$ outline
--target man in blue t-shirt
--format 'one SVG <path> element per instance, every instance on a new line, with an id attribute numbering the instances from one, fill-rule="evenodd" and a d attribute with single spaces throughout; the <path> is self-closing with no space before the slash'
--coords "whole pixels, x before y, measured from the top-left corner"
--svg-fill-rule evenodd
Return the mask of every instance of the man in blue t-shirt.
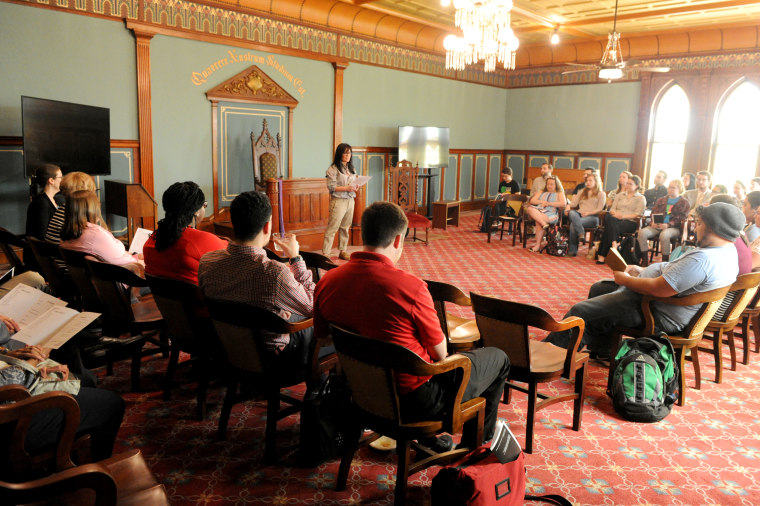
<path id="1" fill-rule="evenodd" d="M 733 244 L 744 225 L 744 214 L 735 206 L 721 202 L 698 207 L 696 215 L 696 232 L 699 247 L 671 262 L 654 263 L 648 267 L 630 266 L 623 272 L 614 272 L 614 282 L 602 281 L 595 283 L 589 291 L 589 299 L 575 304 L 565 316 L 577 316 L 583 318 L 586 324 L 581 346 L 586 345 L 591 352 L 603 357 L 609 357 L 614 327 L 640 328 L 644 323 L 640 304 L 643 295 L 660 297 L 683 296 L 726 286 L 734 282 L 738 273 L 738 263 L 736 249 Z M 652 305 L 656 330 L 671 333 L 680 331 L 697 311 L 699 306 L 677 306 L 659 302 Z M 571 336 L 569 331 L 550 333 L 545 340 L 565 349 L 569 344 Z"/>

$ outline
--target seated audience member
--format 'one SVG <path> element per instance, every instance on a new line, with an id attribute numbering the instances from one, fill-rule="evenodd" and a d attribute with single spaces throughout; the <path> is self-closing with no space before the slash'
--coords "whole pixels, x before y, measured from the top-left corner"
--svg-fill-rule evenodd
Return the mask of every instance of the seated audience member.
<path id="1" fill-rule="evenodd" d="M 577 255 L 578 246 L 579 240 L 585 235 L 585 228 L 593 228 L 599 225 L 599 213 L 603 210 L 606 200 L 606 196 L 605 192 L 601 190 L 601 181 L 599 176 L 595 171 L 586 176 L 585 187 L 581 192 L 574 195 L 571 202 L 565 208 L 564 212 L 570 220 L 568 256 L 572 257 Z"/>
<path id="2" fill-rule="evenodd" d="M 34 271 L 27 271 L 13 277 L 4 283 L 0 284 L 0 300 L 18 284 L 24 284 L 40 290 L 44 290 L 47 284 L 40 274 Z"/>
<path id="3" fill-rule="evenodd" d="M 596 173 L 595 169 L 591 168 L 584 169 L 583 181 L 577 184 L 573 190 L 571 194 L 572 196 L 576 195 L 582 191 L 586 186 L 586 178 L 590 175 Z"/>
<path id="4" fill-rule="evenodd" d="M 166 216 L 158 222 L 157 229 L 144 244 L 143 251 L 146 273 L 155 276 L 198 284 L 198 268 L 201 257 L 206 253 L 226 248 L 228 242 L 208 232 L 196 230 L 196 225 L 203 220 L 207 203 L 201 189 L 193 182 L 179 182 L 171 185 L 162 195 L 162 203 Z"/>
<path id="5" fill-rule="evenodd" d="M 639 192 L 640 178 L 632 174 L 625 182 L 626 193 L 620 193 L 614 198 L 611 208 L 605 217 L 604 230 L 597 253 L 597 264 L 603 264 L 610 248 L 614 247 L 622 233 L 634 233 L 638 226 L 638 221 L 644 210 L 646 202 L 644 196 Z"/>
<path id="6" fill-rule="evenodd" d="M 682 180 L 684 185 L 685 191 L 692 190 L 696 188 L 696 174 L 689 172 L 685 172 L 682 176 Z"/>
<path id="7" fill-rule="evenodd" d="M 747 225 L 744 229 L 744 231 L 750 243 L 754 242 L 760 235 L 760 226 L 756 225 L 756 217 L 758 213 L 758 208 L 760 208 L 760 191 L 752 191 L 747 194 L 742 205 L 742 210 L 745 216 Z"/>
<path id="8" fill-rule="evenodd" d="M 696 178 L 696 188 L 683 193 L 683 197 L 687 199 L 689 202 L 691 210 L 689 214 L 693 215 L 698 207 L 703 204 L 707 204 L 711 196 L 710 186 L 711 180 L 711 176 L 709 172 L 703 171 L 698 171 Z"/>
<path id="9" fill-rule="evenodd" d="M 546 185 L 543 191 L 532 196 L 529 201 L 530 205 L 526 207 L 525 212 L 528 217 L 536 222 L 535 233 L 535 245 L 528 250 L 532 252 L 536 252 L 540 250 L 544 231 L 549 225 L 557 222 L 559 218 L 559 208 L 563 208 L 566 204 L 566 199 L 564 193 L 556 187 L 557 183 L 555 177 L 550 177 L 546 179 Z"/>
<path id="10" fill-rule="evenodd" d="M 648 266 L 648 241 L 659 237 L 663 262 L 668 262 L 671 250 L 671 240 L 681 237 L 682 227 L 686 220 L 689 210 L 689 202 L 680 195 L 683 190 L 683 182 L 679 179 L 675 179 L 669 182 L 667 190 L 667 196 L 659 198 L 653 207 L 651 217 L 652 223 L 639 231 L 637 237 L 642 257 L 642 266 Z"/>
<path id="11" fill-rule="evenodd" d="M 41 191 L 34 196 L 27 210 L 26 235 L 36 238 L 40 240 L 44 240 L 48 225 L 56 210 L 64 202 L 64 198 L 59 192 L 61 180 L 63 176 L 60 167 L 52 164 L 46 164 L 35 171 L 34 183 Z"/>
<path id="12" fill-rule="evenodd" d="M 750 180 L 749 189 L 749 191 L 760 191 L 760 177 L 755 177 Z"/>
<path id="13" fill-rule="evenodd" d="M 752 255 L 748 239 L 744 231 L 741 231 L 739 236 L 734 243 L 737 251 L 739 271 L 739 275 L 751 272 L 752 268 Z M 710 205 L 711 205 L 717 202 L 721 202 L 733 205 L 739 208 L 734 198 L 727 194 L 721 193 L 719 194 L 714 194 L 710 200 Z"/>
<path id="14" fill-rule="evenodd" d="M 717 184 L 713 186 L 711 190 L 711 194 L 715 195 L 716 194 L 728 194 L 728 190 L 726 186 L 722 184 Z"/>
<path id="15" fill-rule="evenodd" d="M 325 274 L 318 284 L 315 294 L 315 331 L 320 340 L 330 335 L 329 323 L 335 324 L 368 337 L 404 346 L 429 362 L 439 361 L 447 356 L 446 342 L 428 289 L 421 279 L 395 266 L 402 254 L 407 226 L 407 220 L 401 208 L 390 202 L 375 202 L 364 211 L 361 222 L 363 251 L 353 253 L 349 262 Z M 494 348 L 481 348 L 462 353 L 472 361 L 471 375 L 462 400 L 467 400 L 480 396 L 486 399 L 484 441 L 493 438 L 500 400 L 509 370 L 509 360 L 502 350 Z M 397 380 L 402 408 L 409 422 L 437 415 L 443 411 L 442 395 L 450 386 L 450 373 L 431 377 L 399 375 Z M 464 444 L 474 444 L 475 433 L 463 434 Z M 363 303 L 347 307 L 350 301 L 359 301 Z M 433 442 L 422 442 L 430 446 Z"/>
<path id="16" fill-rule="evenodd" d="M 105 262 L 117 265 L 124 265 L 137 263 L 144 267 L 143 260 L 127 252 L 123 243 L 114 237 L 106 227 L 101 215 L 100 200 L 94 192 L 88 191 L 76 191 L 67 198 L 64 223 L 61 233 L 61 246 L 86 253 L 94 256 Z"/>
<path id="17" fill-rule="evenodd" d="M 667 174 L 665 171 L 661 170 L 656 173 L 653 182 L 654 186 L 644 191 L 644 195 L 646 200 L 646 208 L 651 209 L 660 198 L 665 197 L 668 193 L 668 189 L 665 185 Z M 681 193 L 683 193 L 682 189 Z"/>
<path id="18" fill-rule="evenodd" d="M 629 178 L 633 176 L 632 172 L 627 171 L 623 171 L 619 176 L 618 182 L 618 186 L 614 189 L 608 192 L 607 191 L 607 196 L 606 209 L 610 209 L 615 198 L 619 194 L 624 194 L 626 191 L 626 183 Z"/>
<path id="19" fill-rule="evenodd" d="M 111 457 L 115 440 L 124 415 L 125 403 L 119 395 L 111 391 L 81 386 L 74 396 L 79 406 L 80 416 L 76 437 L 86 434 L 90 434 L 90 451 L 94 462 Z M 37 369 L 38 364 L 48 358 L 49 350 L 38 346 L 29 346 L 12 351 L 0 347 L 0 386 L 13 385 L 21 385 L 30 389 L 37 375 L 16 361 L 23 361 Z M 27 451 L 33 453 L 50 448 L 58 441 L 64 415 L 58 410 L 49 409 L 38 413 L 33 417 L 29 427 L 25 446 Z M 39 369 L 42 377 L 46 377 L 52 373 L 58 372 L 59 380 L 69 379 L 69 369 L 64 365 L 54 367 Z M 0 327 L 6 327 L 0 323 Z"/>
<path id="20" fill-rule="evenodd" d="M 87 191 L 96 192 L 96 186 L 94 180 L 90 175 L 83 172 L 71 172 L 62 177 L 60 184 L 60 195 L 67 198 L 76 191 Z M 58 206 L 49 223 L 44 238 L 46 241 L 58 244 L 61 240 L 60 235 L 65 219 L 65 201 Z"/>
<path id="21" fill-rule="evenodd" d="M 500 181 L 497 188 L 498 195 L 500 196 L 512 194 L 512 195 L 516 195 L 520 193 L 520 186 L 518 182 L 513 179 L 513 170 L 509 167 L 503 167 L 500 177 Z"/>
<path id="22" fill-rule="evenodd" d="M 738 206 L 742 206 L 747 194 L 746 187 L 743 182 L 737 180 L 733 186 L 733 193 Z"/>
<path id="23" fill-rule="evenodd" d="M 299 244 L 293 234 L 278 243 L 289 260 L 287 264 L 269 259 L 264 248 L 270 241 L 272 222 L 272 209 L 269 200 L 263 193 L 248 191 L 240 194 L 231 202 L 230 215 L 236 239 L 228 244 L 226 249 L 209 252 L 201 258 L 198 275 L 199 285 L 205 297 L 250 304 L 278 314 L 285 319 L 295 322 L 311 317 L 313 313 L 314 282 L 310 271 L 299 253 Z M 283 368 L 301 368 L 309 362 L 311 350 L 315 344 L 313 327 L 289 335 L 265 334 L 266 347 L 270 354 L 269 358 Z M 319 357 L 334 352 L 334 347 L 321 347 Z M 313 389 L 319 385 L 309 385 Z"/>
<path id="24" fill-rule="evenodd" d="M 535 195 L 544 191 L 546 184 L 546 180 L 550 177 L 552 177 L 553 166 L 547 163 L 541 164 L 541 175 L 535 178 L 532 183 L 530 195 L 531 197 Z M 555 178 L 557 186 L 557 191 L 565 193 L 560 180 L 559 178 Z"/>
<path id="25" fill-rule="evenodd" d="M 760 234 L 757 234 L 754 240 L 750 240 L 750 246 L 752 258 L 752 269 L 760 268 Z M 754 214 L 754 220 L 755 230 L 760 228 L 760 212 Z M 750 196 L 754 193 L 760 194 L 760 191 L 756 192 L 750 192 L 748 195 L 747 200 L 749 200 Z M 748 240 L 749 238 L 749 234 L 747 234 Z"/>
<path id="26" fill-rule="evenodd" d="M 735 206 L 719 202 L 708 206 L 700 206 L 696 213 L 698 247 L 671 262 L 654 263 L 647 267 L 628 266 L 626 272 L 614 272 L 614 282 L 602 281 L 595 283 L 589 291 L 589 299 L 575 304 L 564 317 L 577 316 L 583 318 L 586 324 L 581 346 L 587 346 L 589 351 L 603 357 L 609 356 L 611 352 L 613 329 L 617 327 L 640 328 L 644 323 L 641 307 L 642 296 L 647 295 L 662 297 L 683 296 L 727 286 L 735 281 L 738 271 L 737 253 L 733 243 L 738 237 L 744 222 L 742 214 Z M 675 333 L 683 329 L 697 310 L 698 306 L 679 306 L 657 303 L 654 310 L 655 327 L 658 332 Z M 570 331 L 550 333 L 545 340 L 559 346 L 567 348 L 571 340 Z"/>

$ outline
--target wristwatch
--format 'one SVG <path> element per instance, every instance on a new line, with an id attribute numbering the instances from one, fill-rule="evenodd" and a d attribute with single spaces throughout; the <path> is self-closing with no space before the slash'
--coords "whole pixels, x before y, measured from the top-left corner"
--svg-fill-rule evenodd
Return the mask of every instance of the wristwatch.
<path id="1" fill-rule="evenodd" d="M 289 259 L 289 264 L 294 264 L 297 262 L 302 260 L 302 259 L 301 255 L 297 255 Z"/>

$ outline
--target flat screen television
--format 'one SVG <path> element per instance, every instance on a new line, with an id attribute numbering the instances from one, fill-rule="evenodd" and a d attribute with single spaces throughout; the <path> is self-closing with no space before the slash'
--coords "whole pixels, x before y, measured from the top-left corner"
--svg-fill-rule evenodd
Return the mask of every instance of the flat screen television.
<path id="1" fill-rule="evenodd" d="M 447 167 L 449 158 L 449 127 L 429 127 L 399 126 L 399 160 L 407 160 L 422 168 L 434 168 Z"/>
<path id="2" fill-rule="evenodd" d="M 37 168 L 47 162 L 60 166 L 63 172 L 80 171 L 95 175 L 109 175 L 111 171 L 110 140 L 110 110 L 105 108 L 30 97 L 21 96 L 25 177 L 32 177 Z"/>

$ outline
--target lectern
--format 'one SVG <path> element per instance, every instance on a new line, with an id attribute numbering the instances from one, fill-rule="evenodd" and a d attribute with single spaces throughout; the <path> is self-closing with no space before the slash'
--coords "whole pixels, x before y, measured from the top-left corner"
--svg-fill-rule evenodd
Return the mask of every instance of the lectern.
<path id="1" fill-rule="evenodd" d="M 132 240 L 135 230 L 140 227 L 155 231 L 156 225 L 156 219 L 157 203 L 140 183 L 131 183 L 126 181 L 104 180 L 106 213 L 127 218 L 128 245 Z"/>

